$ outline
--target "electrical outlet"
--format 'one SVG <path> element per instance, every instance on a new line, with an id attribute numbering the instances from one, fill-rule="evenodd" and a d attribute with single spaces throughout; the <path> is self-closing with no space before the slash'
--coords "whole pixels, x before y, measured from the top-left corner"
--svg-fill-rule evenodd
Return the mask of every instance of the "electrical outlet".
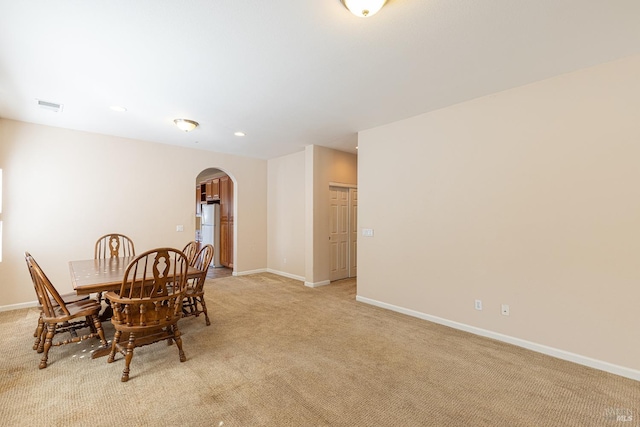
<path id="1" fill-rule="evenodd" d="M 482 310 L 482 301 L 480 300 L 475 300 L 475 309 L 478 310 Z"/>
<path id="2" fill-rule="evenodd" d="M 502 304 L 501 309 L 501 314 L 509 317 L 510 311 L 509 305 L 505 304 Z"/>
<path id="3" fill-rule="evenodd" d="M 183 232 L 184 230 L 184 226 L 182 225 L 177 225 L 176 228 L 176 232 Z"/>

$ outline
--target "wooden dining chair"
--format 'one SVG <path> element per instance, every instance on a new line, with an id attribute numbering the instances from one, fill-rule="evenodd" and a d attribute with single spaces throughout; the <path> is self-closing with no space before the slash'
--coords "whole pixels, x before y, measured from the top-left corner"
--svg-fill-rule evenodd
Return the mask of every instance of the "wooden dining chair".
<path id="1" fill-rule="evenodd" d="M 41 331 L 36 331 L 36 341 L 34 348 L 43 354 L 39 365 L 40 369 L 47 368 L 48 354 L 51 346 L 58 346 L 78 342 L 90 338 L 99 337 L 102 346 L 108 346 L 98 315 L 101 307 L 96 301 L 90 299 L 68 303 L 63 299 L 32 256 L 25 251 L 25 258 L 41 309 L 39 328 L 43 327 Z M 53 342 L 54 335 L 69 333 L 70 337 L 60 341 Z M 89 334 L 79 336 L 74 332 L 86 328 L 91 329 Z"/>
<path id="2" fill-rule="evenodd" d="M 197 254 L 198 252 L 198 242 L 194 241 L 191 241 L 186 245 L 182 251 L 185 255 L 187 258 L 189 265 L 193 265 Z"/>
<path id="3" fill-rule="evenodd" d="M 33 349 L 40 353 L 44 352 L 44 345 L 46 334 L 47 333 L 43 319 L 44 314 L 42 305 L 38 301 L 38 308 L 40 311 L 36 328 L 33 335 L 35 339 Z M 72 294 L 68 294 L 59 296 L 65 301 L 65 304 L 76 303 L 89 300 L 89 296 Z M 76 330 L 70 330 L 71 337 L 76 337 L 77 334 Z M 55 299 L 52 303 L 56 305 Z M 32 276 L 32 281 L 34 280 Z"/>
<path id="4" fill-rule="evenodd" d="M 113 340 L 108 362 L 113 363 L 117 351 L 125 356 L 125 366 L 121 378 L 122 383 L 128 381 L 134 348 L 164 340 L 175 341 L 181 363 L 186 360 L 177 323 L 182 316 L 182 301 L 186 284 L 188 268 L 188 262 L 183 252 L 170 248 L 158 248 L 144 253 L 134 259 L 126 268 L 120 290 L 107 292 L 105 296 L 110 302 L 113 310 L 111 321 L 116 331 Z"/>
<path id="5" fill-rule="evenodd" d="M 100 259 L 135 256 L 135 250 L 133 241 L 128 237 L 122 234 L 114 233 L 107 234 L 99 238 L 96 242 L 94 252 L 94 259 Z"/>
<path id="6" fill-rule="evenodd" d="M 94 255 L 94 259 L 102 259 L 135 256 L 135 249 L 133 241 L 126 235 L 115 233 L 111 233 L 103 236 L 98 239 L 95 244 Z M 102 317 L 107 319 L 111 311 L 107 301 L 107 307 Z M 97 301 L 100 302 L 103 300 L 103 292 L 98 292 L 96 296 Z"/>
<path id="7" fill-rule="evenodd" d="M 183 317 L 193 316 L 197 317 L 201 314 L 204 314 L 205 320 L 207 327 L 211 324 L 207 311 L 204 295 L 204 285 L 210 264 L 214 254 L 214 249 L 212 245 L 207 244 L 200 250 L 194 259 L 194 267 L 203 271 L 199 276 L 188 279 L 183 301 Z"/>

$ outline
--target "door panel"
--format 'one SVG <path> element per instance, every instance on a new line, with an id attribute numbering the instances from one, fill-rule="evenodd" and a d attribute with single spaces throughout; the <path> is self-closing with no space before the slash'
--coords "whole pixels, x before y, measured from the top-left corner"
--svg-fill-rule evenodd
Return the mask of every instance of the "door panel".
<path id="1" fill-rule="evenodd" d="M 358 235 L 357 214 L 357 188 L 351 188 L 349 191 L 350 214 L 349 231 L 349 242 L 350 246 L 349 255 L 349 277 L 357 277 L 357 239 Z"/>
<path id="2" fill-rule="evenodd" d="M 329 221 L 330 259 L 330 280 L 333 281 L 349 277 L 349 234 L 349 189 L 337 187 L 330 187 L 330 217 Z"/>

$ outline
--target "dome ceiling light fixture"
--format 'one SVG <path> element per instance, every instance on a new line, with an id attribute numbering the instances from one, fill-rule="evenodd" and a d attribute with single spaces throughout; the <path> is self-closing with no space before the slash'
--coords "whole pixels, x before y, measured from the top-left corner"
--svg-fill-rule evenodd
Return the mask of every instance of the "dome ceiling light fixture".
<path id="1" fill-rule="evenodd" d="M 383 7 L 387 0 L 340 0 L 343 4 L 350 12 L 356 16 L 361 17 L 369 17 L 375 14 Z"/>
<path id="2" fill-rule="evenodd" d="M 195 121 L 187 119 L 175 119 L 174 122 L 177 127 L 182 130 L 186 132 L 192 131 L 193 130 L 200 125 L 199 124 L 199 123 Z"/>

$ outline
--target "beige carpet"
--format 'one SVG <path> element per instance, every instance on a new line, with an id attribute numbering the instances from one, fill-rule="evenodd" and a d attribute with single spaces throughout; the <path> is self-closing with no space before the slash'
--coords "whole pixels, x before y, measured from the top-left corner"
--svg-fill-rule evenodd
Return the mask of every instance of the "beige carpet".
<path id="1" fill-rule="evenodd" d="M 52 348 L 47 369 L 38 370 L 39 355 L 31 349 L 38 311 L 33 308 L 0 313 L 0 426 L 10 426 L 318 426 L 640 426 L 640 383 L 505 344 L 356 302 L 354 280 L 345 280 L 317 289 L 305 288 L 300 282 L 270 274 L 208 280 L 206 289 L 212 325 L 206 328 L 203 317 L 183 319 L 180 323 L 187 360 L 180 364 L 176 347 L 160 343 L 135 350 L 129 383 L 121 383 L 122 355 L 112 364 L 88 357 L 94 341 Z M 114 329 L 106 322 L 105 330 L 110 338 Z"/>

